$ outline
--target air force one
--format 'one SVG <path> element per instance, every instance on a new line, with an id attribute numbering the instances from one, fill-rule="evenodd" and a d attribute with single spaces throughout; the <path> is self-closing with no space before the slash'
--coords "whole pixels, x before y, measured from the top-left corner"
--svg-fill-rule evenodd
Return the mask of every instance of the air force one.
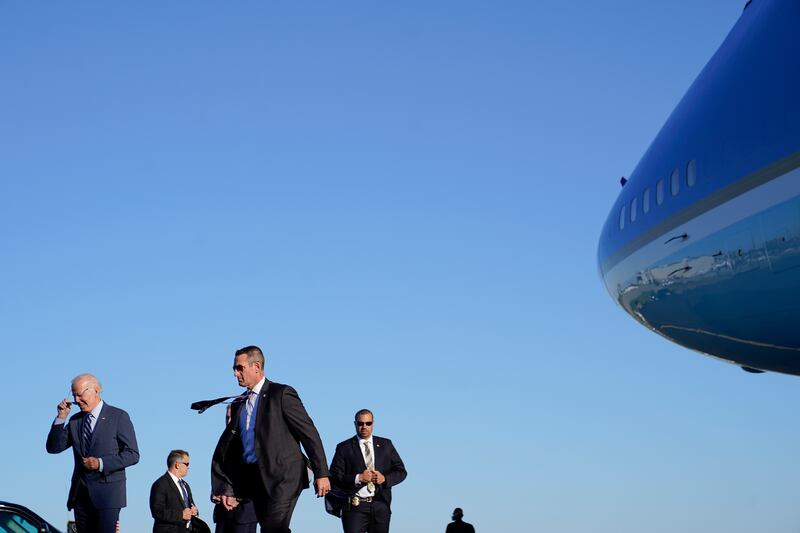
<path id="1" fill-rule="evenodd" d="M 737 23 L 678 104 L 626 182 L 602 230 L 598 250 L 599 271 L 610 295 L 633 317 L 647 327 L 682 346 L 733 363 L 751 372 L 772 371 L 800 376 L 800 30 L 800 0 L 752 0 L 747 3 Z"/>

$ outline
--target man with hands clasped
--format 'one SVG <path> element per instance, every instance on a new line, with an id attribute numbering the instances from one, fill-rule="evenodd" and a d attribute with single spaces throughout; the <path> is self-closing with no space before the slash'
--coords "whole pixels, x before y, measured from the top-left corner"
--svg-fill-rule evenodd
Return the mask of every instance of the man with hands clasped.
<path id="1" fill-rule="evenodd" d="M 391 488 L 404 480 L 407 474 L 405 467 L 391 440 L 373 435 L 373 413 L 365 408 L 355 414 L 355 436 L 338 444 L 330 468 L 333 485 L 349 495 L 348 500 L 343 504 L 341 517 L 344 533 L 388 533 L 391 514 Z"/>
<path id="2" fill-rule="evenodd" d="M 209 526 L 197 518 L 198 512 L 193 499 L 191 489 L 184 479 L 189 470 L 190 461 L 188 452 L 181 450 L 172 450 L 169 454 L 167 460 L 168 469 L 166 473 L 154 482 L 151 488 L 149 501 L 151 514 L 154 519 L 153 533 L 185 533 L 186 531 L 210 533 Z"/>

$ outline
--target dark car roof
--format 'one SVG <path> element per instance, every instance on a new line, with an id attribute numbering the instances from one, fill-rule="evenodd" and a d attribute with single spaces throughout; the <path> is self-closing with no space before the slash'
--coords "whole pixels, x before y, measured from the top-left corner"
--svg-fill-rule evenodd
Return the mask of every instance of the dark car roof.
<path id="1" fill-rule="evenodd" d="M 10 502 L 0 501 L 0 510 L 7 509 L 16 511 L 22 514 L 26 514 L 48 525 L 52 533 L 62 533 L 61 530 L 52 525 L 51 523 L 43 518 L 35 512 L 28 508 L 22 505 Z"/>

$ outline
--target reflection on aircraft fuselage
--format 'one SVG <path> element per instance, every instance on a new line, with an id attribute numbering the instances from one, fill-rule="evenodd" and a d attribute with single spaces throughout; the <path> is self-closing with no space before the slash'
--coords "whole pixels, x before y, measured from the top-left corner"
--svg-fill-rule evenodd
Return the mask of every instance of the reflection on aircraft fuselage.
<path id="1" fill-rule="evenodd" d="M 677 106 L 626 183 L 603 228 L 598 249 L 599 271 L 610 294 L 625 310 L 643 324 L 678 344 L 746 367 L 800 375 L 800 69 L 796 68 L 800 51 L 800 2 L 793 0 L 755 0 L 747 6 L 736 25 Z"/>

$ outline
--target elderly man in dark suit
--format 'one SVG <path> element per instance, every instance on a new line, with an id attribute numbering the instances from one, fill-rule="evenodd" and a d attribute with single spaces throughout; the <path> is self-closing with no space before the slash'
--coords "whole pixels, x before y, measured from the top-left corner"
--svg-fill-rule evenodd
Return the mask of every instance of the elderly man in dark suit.
<path id="1" fill-rule="evenodd" d="M 341 517 L 344 533 L 388 533 L 391 514 L 392 487 L 406 479 L 407 473 L 403 463 L 391 440 L 373 435 L 374 419 L 371 410 L 363 409 L 355 414 L 355 423 L 356 435 L 338 444 L 330 468 L 333 485 L 349 497 L 342 507 Z"/>
<path id="2" fill-rule="evenodd" d="M 232 419 L 220 438 L 212 460 L 212 490 L 226 509 L 232 510 L 241 498 L 252 499 L 261 529 L 270 533 L 290 533 L 290 520 L 300 493 L 309 486 L 308 467 L 312 469 L 317 496 L 325 496 L 330 490 L 329 475 L 323 446 L 317 430 L 294 389 L 290 386 L 268 381 L 264 375 L 264 353 L 255 345 L 236 350 L 233 369 L 239 385 L 248 388 L 240 401 L 233 404 Z M 301 444 L 308 458 L 300 451 Z"/>
<path id="3" fill-rule="evenodd" d="M 67 420 L 72 403 L 65 399 L 57 405 L 57 417 L 50 429 L 46 444 L 47 451 L 53 454 L 62 452 L 72 446 L 74 466 L 67 504 L 68 509 L 73 509 L 78 531 L 96 533 L 114 533 L 121 509 L 126 506 L 126 481 L 125 468 L 135 464 L 140 460 L 134 429 L 128 414 L 123 410 L 105 403 L 100 396 L 102 388 L 98 379 L 90 374 L 81 374 L 72 380 L 72 396 L 81 411 Z"/>

